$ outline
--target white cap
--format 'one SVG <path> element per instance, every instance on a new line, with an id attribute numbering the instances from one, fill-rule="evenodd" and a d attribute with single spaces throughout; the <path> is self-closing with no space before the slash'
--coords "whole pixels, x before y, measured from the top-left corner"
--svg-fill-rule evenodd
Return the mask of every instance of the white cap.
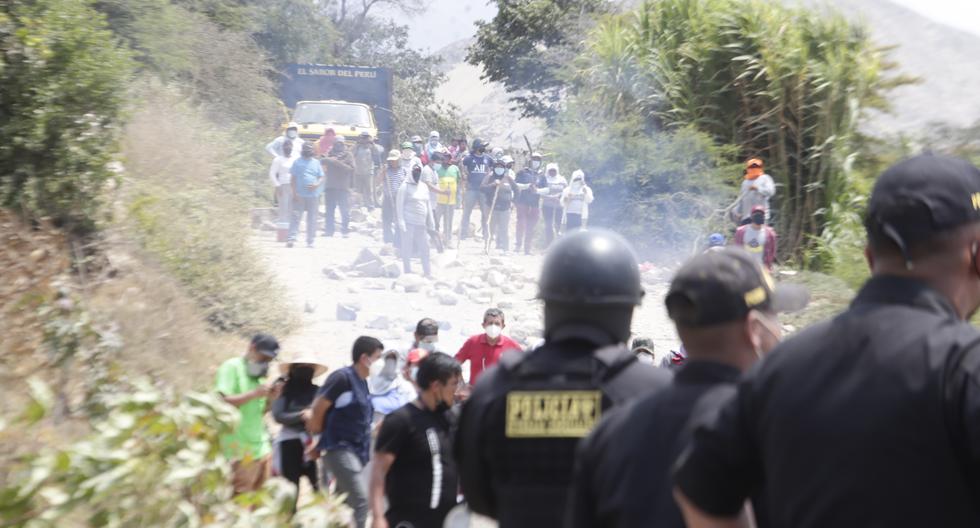
<path id="1" fill-rule="evenodd" d="M 439 139 L 440 137 L 440 135 L 438 131 L 432 131 L 431 133 L 430 131 L 429 138 L 432 139 L 432 138 Z"/>

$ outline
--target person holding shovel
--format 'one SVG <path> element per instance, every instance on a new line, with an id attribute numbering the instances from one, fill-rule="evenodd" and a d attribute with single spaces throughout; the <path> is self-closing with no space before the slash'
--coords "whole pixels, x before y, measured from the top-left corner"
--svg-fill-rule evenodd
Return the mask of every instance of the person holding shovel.
<path id="1" fill-rule="evenodd" d="M 494 161 L 492 171 L 485 177 L 481 187 L 491 205 L 490 218 L 490 236 L 496 238 L 496 249 L 507 252 L 509 243 L 508 231 L 510 212 L 514 197 L 517 191 L 517 186 L 508 169 L 505 159 L 501 158 Z M 486 245 L 489 250 L 489 238 Z"/>

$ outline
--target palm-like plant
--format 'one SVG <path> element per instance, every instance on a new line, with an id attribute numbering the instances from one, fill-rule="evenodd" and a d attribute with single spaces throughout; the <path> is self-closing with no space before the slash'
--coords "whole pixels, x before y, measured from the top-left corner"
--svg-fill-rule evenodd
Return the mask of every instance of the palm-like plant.
<path id="1" fill-rule="evenodd" d="M 596 28 L 580 61 L 578 95 L 592 102 L 592 107 L 623 116 L 643 115 L 649 124 L 664 129 L 693 126 L 723 144 L 736 145 L 744 157 L 764 157 L 769 171 L 780 185 L 778 227 L 783 240 L 784 256 L 801 257 L 824 227 L 829 206 L 848 187 L 847 166 L 865 109 L 886 109 L 885 91 L 909 80 L 885 75 L 894 66 L 885 60 L 885 49 L 874 45 L 865 29 L 832 12 L 791 8 L 760 0 L 648 0 L 632 13 L 611 17 Z"/>

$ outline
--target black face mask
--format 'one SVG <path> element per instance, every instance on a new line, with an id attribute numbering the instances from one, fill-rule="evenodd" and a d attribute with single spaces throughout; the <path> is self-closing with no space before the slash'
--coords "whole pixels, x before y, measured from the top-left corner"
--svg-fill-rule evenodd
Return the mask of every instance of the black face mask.
<path id="1" fill-rule="evenodd" d="M 290 368 L 289 375 L 290 380 L 293 380 L 302 383 L 311 383 L 314 376 L 314 368 L 306 366 L 295 366 Z"/>
<path id="2" fill-rule="evenodd" d="M 765 215 L 763 214 L 753 214 L 752 216 L 751 214 L 751 219 L 754 224 L 760 225 L 764 223 L 765 219 Z"/>
<path id="3" fill-rule="evenodd" d="M 417 183 L 420 181 L 421 172 L 419 171 L 413 171 L 412 176 L 414 181 Z"/>

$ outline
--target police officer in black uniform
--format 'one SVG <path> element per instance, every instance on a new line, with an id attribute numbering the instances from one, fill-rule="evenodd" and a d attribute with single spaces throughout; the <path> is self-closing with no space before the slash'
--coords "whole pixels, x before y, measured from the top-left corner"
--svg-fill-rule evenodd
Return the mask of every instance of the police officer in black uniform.
<path id="1" fill-rule="evenodd" d="M 867 213 L 868 259 L 873 273 L 848 310 L 827 322 L 810 327 L 779 346 L 741 381 L 736 393 L 711 424 L 697 429 L 673 476 L 688 526 L 730 526 L 748 496 L 761 491 L 771 525 L 799 528 L 828 527 L 980 527 L 980 333 L 967 322 L 980 305 L 980 170 L 963 160 L 926 154 L 902 162 L 882 173 L 872 192 Z"/>
<path id="2" fill-rule="evenodd" d="M 643 297 L 637 262 L 629 244 L 616 234 L 592 229 L 568 235 L 555 244 L 546 257 L 539 285 L 539 298 L 544 301 L 545 344 L 531 353 L 507 352 L 498 365 L 482 376 L 462 412 L 455 446 L 463 492 L 472 511 L 495 518 L 502 528 L 557 526 L 561 524 L 578 441 L 588 433 L 610 407 L 666 385 L 671 377 L 667 371 L 639 362 L 627 347 L 633 311 Z"/>
<path id="3" fill-rule="evenodd" d="M 688 353 L 688 361 L 678 368 L 670 386 L 611 410 L 579 446 L 574 477 L 565 524 L 565 528 L 633 528 L 637 527 L 684 528 L 685 524 L 673 496 L 671 469 L 682 449 L 690 442 L 691 424 L 710 416 L 735 392 L 735 383 L 742 374 L 778 344 L 782 332 L 777 314 L 803 309 L 809 297 L 808 291 L 799 285 L 776 284 L 751 254 L 738 247 L 727 247 L 697 255 L 686 263 L 673 278 L 665 300 L 666 308 Z"/>

